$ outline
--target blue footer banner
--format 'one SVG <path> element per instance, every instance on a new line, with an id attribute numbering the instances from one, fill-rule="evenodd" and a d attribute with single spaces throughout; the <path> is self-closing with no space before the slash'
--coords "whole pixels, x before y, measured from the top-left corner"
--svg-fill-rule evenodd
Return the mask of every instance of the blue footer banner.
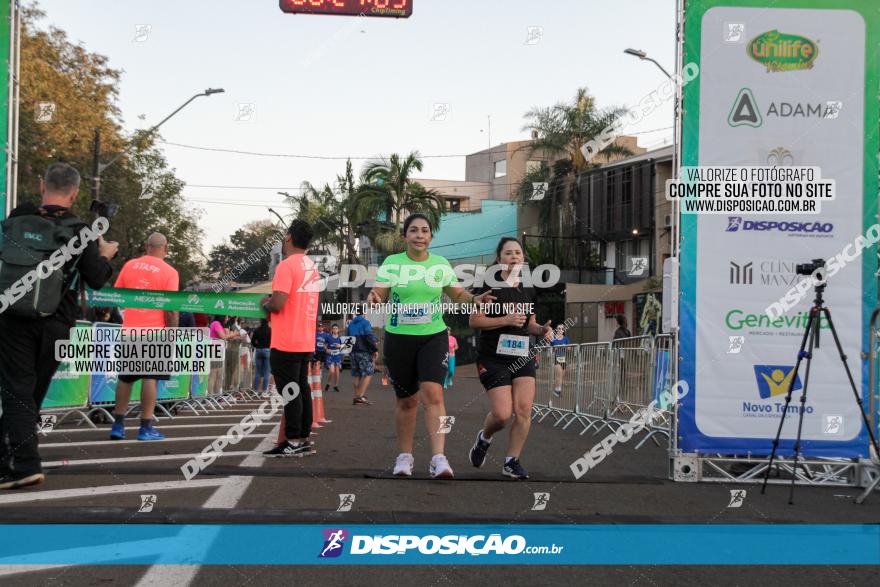
<path id="1" fill-rule="evenodd" d="M 370 564 L 375 565 L 412 564 L 671 565 L 815 565 L 819 564 L 880 565 L 880 525 L 518 525 L 490 526 L 468 525 L 146 525 L 0 525 L 0 565 L 58 564 L 63 565 L 179 564 L 236 565 Z M 292 545 L 288 548 L 278 548 L 278 544 Z"/>

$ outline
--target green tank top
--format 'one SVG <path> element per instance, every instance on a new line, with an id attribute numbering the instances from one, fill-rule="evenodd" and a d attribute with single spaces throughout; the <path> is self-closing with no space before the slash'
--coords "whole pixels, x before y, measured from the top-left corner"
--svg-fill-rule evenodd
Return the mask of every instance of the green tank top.
<path id="1" fill-rule="evenodd" d="M 386 320 L 385 331 L 396 334 L 419 335 L 431 335 L 446 329 L 440 306 L 443 287 L 459 283 L 447 259 L 438 255 L 430 254 L 425 261 L 414 261 L 404 252 L 387 257 L 377 272 L 376 284 L 382 286 L 390 286 L 388 301 L 391 305 L 391 311 Z"/>

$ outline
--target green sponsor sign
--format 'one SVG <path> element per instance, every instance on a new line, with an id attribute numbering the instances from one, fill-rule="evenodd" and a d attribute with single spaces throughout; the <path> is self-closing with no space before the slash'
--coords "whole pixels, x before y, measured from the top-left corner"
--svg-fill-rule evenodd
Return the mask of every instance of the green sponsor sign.
<path id="1" fill-rule="evenodd" d="M 89 394 L 91 379 L 90 373 L 79 373 L 71 372 L 71 364 L 62 362 L 53 377 L 42 405 L 42 409 L 74 408 L 87 406 L 89 400 Z M 77 323 L 76 329 L 91 329 L 91 324 Z M 76 345 L 81 348 L 85 343 Z"/>
<path id="2" fill-rule="evenodd" d="M 157 393 L 159 401 L 179 399 L 188 399 L 192 380 L 192 375 L 188 373 L 179 373 L 171 376 L 170 380 L 166 381 L 159 381 Z"/>
<path id="3" fill-rule="evenodd" d="M 234 316 L 256 318 L 265 318 L 266 314 L 259 303 L 267 296 L 263 294 L 220 293 L 204 292 L 179 292 L 116 288 L 105 288 L 100 290 L 87 290 L 87 300 L 89 307 L 104 307 L 111 306 L 127 308 L 138 308 Z"/>

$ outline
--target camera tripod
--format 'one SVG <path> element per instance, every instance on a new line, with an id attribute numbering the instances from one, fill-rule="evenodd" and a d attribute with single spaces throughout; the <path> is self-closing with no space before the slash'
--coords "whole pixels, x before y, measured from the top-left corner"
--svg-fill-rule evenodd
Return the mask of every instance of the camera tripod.
<path id="1" fill-rule="evenodd" d="M 794 462 L 788 503 L 793 504 L 795 482 L 797 478 L 798 460 L 800 454 L 802 431 L 813 352 L 820 347 L 820 327 L 822 316 L 826 319 L 836 346 L 861 416 L 870 438 L 871 447 L 878 452 L 878 445 L 868 417 L 865 413 L 862 398 L 858 391 L 832 319 L 830 310 L 825 305 L 823 295 L 826 283 L 815 285 L 815 297 L 809 315 L 795 365 L 788 386 L 783 411 L 775 438 L 773 442 L 773 447 L 764 477 L 761 493 L 765 493 L 771 469 L 775 458 L 788 409 L 802 361 L 806 358 L 806 370 L 801 394 L 797 434 L 794 446 Z"/>

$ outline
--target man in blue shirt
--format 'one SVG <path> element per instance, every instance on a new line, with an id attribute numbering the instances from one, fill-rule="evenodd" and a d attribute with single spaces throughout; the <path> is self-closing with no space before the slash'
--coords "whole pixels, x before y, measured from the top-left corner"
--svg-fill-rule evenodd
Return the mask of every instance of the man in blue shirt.
<path id="1" fill-rule="evenodd" d="M 329 335 L 325 330 L 323 322 L 318 321 L 317 324 L 315 339 L 315 349 L 310 360 L 313 364 L 317 364 L 319 369 L 323 366 L 326 360 L 327 354 L 326 354 Z"/>
<path id="2" fill-rule="evenodd" d="M 378 345 L 370 323 L 364 316 L 363 310 L 359 310 L 356 316 L 349 324 L 347 330 L 347 335 L 355 337 L 355 343 L 350 355 L 351 367 L 355 396 L 353 400 L 353 405 L 371 405 L 370 401 L 366 398 L 365 394 L 375 370 L 374 362 L 378 356 Z"/>

